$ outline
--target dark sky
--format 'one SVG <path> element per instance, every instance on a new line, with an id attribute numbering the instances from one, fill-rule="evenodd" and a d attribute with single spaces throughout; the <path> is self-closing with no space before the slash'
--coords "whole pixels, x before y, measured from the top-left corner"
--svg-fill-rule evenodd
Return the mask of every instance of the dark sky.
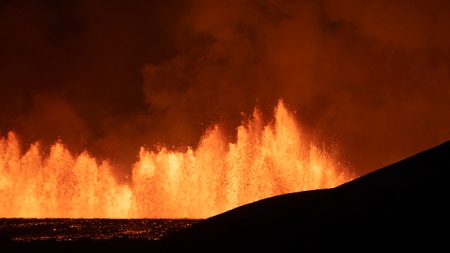
<path id="1" fill-rule="evenodd" d="M 139 146 L 164 143 L 170 146 L 195 145 L 206 128 L 211 124 L 220 122 L 233 140 L 233 129 L 242 121 L 241 111 L 248 115 L 257 103 L 268 115 L 278 98 L 282 98 L 296 114 L 304 129 L 319 142 L 337 146 L 342 160 L 363 173 L 450 139 L 450 0 L 362 1 L 357 0 L 333 1 L 278 1 L 274 0 L 224 1 L 195 0 L 191 1 L 12 1 L 2 0 L 0 4 L 0 133 L 4 135 L 10 130 L 18 132 L 25 144 L 38 140 L 51 144 L 59 137 L 76 153 L 86 148 L 97 157 L 110 159 L 125 171 L 136 158 Z"/>

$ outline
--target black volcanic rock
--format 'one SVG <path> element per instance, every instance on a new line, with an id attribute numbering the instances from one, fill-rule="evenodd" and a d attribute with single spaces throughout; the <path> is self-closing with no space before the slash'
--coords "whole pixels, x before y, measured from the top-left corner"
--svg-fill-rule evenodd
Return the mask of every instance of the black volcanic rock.
<path id="1" fill-rule="evenodd" d="M 448 235 L 448 207 L 449 197 L 447 193 L 450 165 L 450 141 L 438 146 L 354 180 L 333 189 L 310 191 L 283 195 L 266 199 L 240 207 L 200 222 L 185 230 L 174 234 L 162 242 L 168 251 L 192 251 L 196 252 L 269 251 L 277 252 L 284 251 L 320 251 L 339 250 L 364 252 L 374 250 L 425 250 L 440 249 L 446 252 L 450 242 Z"/>

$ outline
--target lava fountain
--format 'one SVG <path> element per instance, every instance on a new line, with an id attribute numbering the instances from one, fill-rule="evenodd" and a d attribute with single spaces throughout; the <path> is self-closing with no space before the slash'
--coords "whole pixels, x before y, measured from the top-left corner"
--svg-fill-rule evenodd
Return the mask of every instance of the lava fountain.
<path id="1" fill-rule="evenodd" d="M 139 160 L 133 165 L 131 183 L 122 185 L 116 181 L 113 175 L 114 168 L 106 161 L 99 162 L 86 152 L 74 156 L 60 140 L 53 145 L 45 156 L 39 143 L 32 144 L 26 152 L 22 152 L 16 134 L 10 132 L 7 137 L 0 137 L 0 217 L 129 218 L 204 218 L 256 200 L 285 193 L 337 186 L 351 178 L 338 164 L 331 155 L 305 139 L 294 117 L 280 101 L 274 111 L 274 121 L 264 124 L 261 113 L 256 109 L 251 117 L 237 129 L 237 141 L 229 144 L 217 125 L 207 130 L 195 149 L 189 148 L 185 151 L 175 151 L 162 147 L 157 152 L 141 148 L 139 154 Z"/>

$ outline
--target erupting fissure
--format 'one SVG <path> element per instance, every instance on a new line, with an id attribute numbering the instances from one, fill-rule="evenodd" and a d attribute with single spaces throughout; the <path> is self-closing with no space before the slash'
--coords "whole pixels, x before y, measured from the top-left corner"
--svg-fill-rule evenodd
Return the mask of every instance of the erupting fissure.
<path id="1" fill-rule="evenodd" d="M 11 131 L 6 138 L 0 137 L 0 217 L 130 218 L 204 218 L 259 199 L 285 193 L 336 186 L 350 179 L 347 173 L 341 169 L 331 155 L 305 140 L 293 116 L 280 101 L 275 109 L 273 122 L 264 125 L 260 112 L 255 109 L 252 117 L 237 128 L 237 139 L 235 143 L 228 143 L 218 127 L 212 127 L 205 133 L 196 149 L 188 148 L 186 152 L 174 151 L 163 148 L 158 151 L 150 151 L 141 147 L 139 159 L 132 168 L 132 179 L 130 184 L 118 184 L 113 175 L 114 168 L 106 161 L 99 163 L 86 152 L 75 156 L 59 141 L 52 146 L 48 155 L 43 155 L 39 143 L 32 144 L 25 153 L 21 152 L 17 136 Z"/>

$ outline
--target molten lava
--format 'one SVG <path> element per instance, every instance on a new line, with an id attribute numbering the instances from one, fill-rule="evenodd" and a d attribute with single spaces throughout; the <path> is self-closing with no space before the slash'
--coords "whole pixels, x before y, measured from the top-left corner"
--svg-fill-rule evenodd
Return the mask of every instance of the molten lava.
<path id="1" fill-rule="evenodd" d="M 0 217 L 54 217 L 139 218 L 204 218 L 253 201 L 280 194 L 313 189 L 332 187 L 347 181 L 351 178 L 340 168 L 330 155 L 305 140 L 293 116 L 280 101 L 275 109 L 274 122 L 265 125 L 257 109 L 248 121 L 237 128 L 237 139 L 235 143 L 228 143 L 218 127 L 212 127 L 204 135 L 196 149 L 188 148 L 186 152 L 174 151 L 163 148 L 156 152 L 141 148 L 138 161 L 132 169 L 132 179 L 130 184 L 118 184 L 113 175 L 114 168 L 106 161 L 99 163 L 86 152 L 75 156 L 59 141 L 52 146 L 48 155 L 43 155 L 39 144 L 33 144 L 23 155 L 16 135 L 10 132 L 6 138 L 0 137 Z"/>

